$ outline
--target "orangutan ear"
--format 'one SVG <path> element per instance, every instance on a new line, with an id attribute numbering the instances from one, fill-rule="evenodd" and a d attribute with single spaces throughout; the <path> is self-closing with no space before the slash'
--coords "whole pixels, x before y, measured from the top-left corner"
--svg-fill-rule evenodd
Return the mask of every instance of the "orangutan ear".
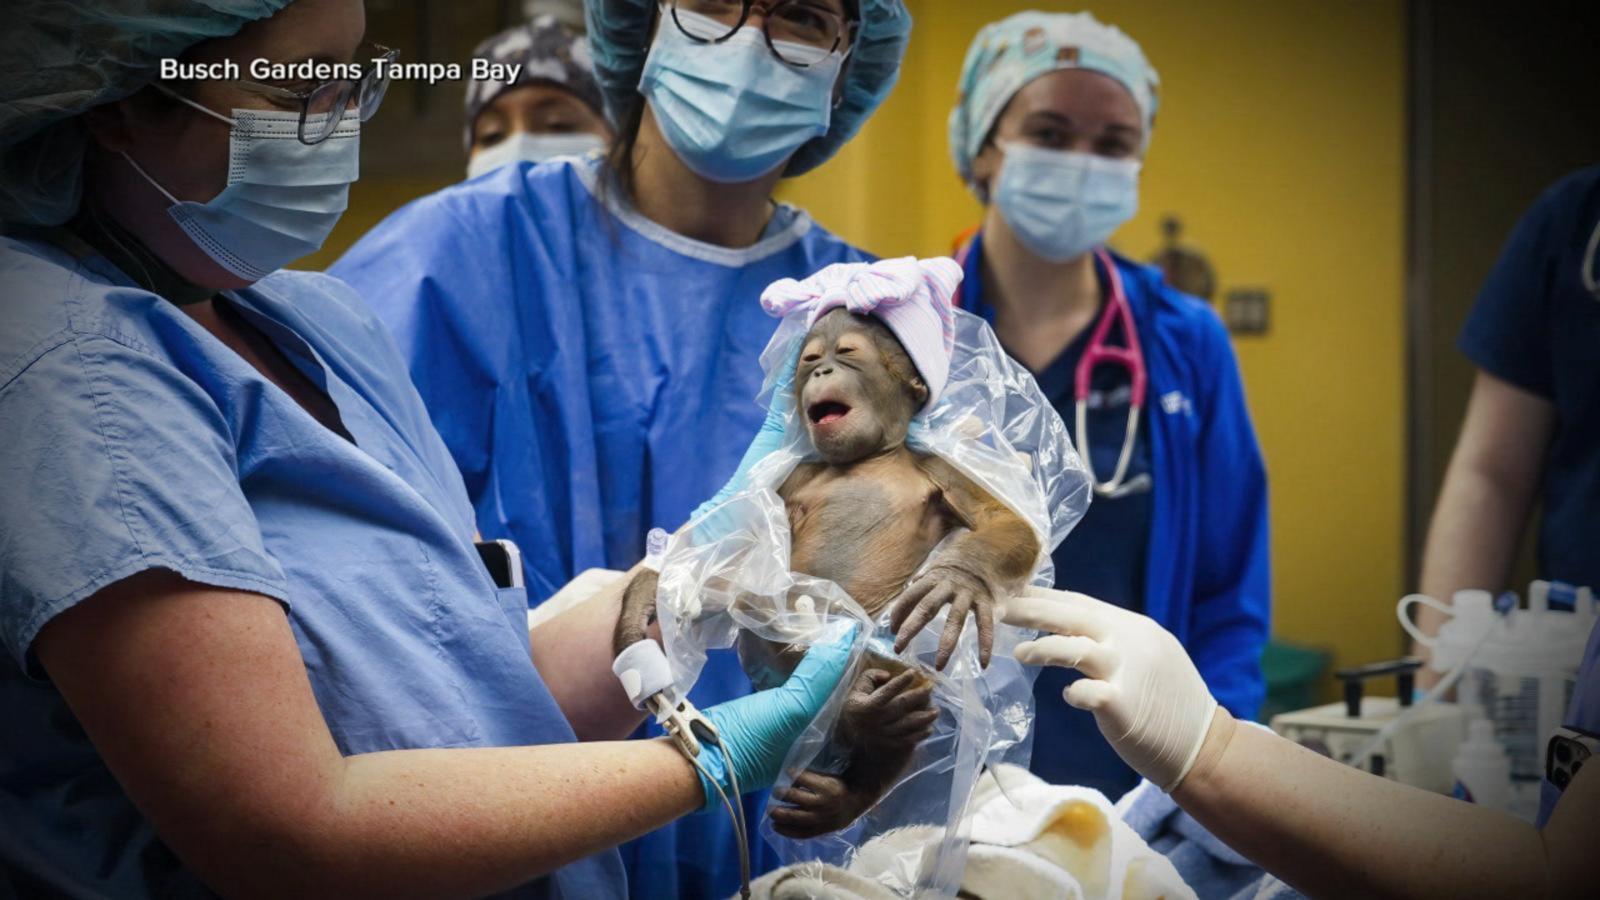
<path id="1" fill-rule="evenodd" d="M 923 379 L 918 375 L 912 375 L 908 385 L 910 392 L 915 399 L 916 403 L 916 409 L 920 410 L 926 403 L 930 393 L 929 389 Z"/>

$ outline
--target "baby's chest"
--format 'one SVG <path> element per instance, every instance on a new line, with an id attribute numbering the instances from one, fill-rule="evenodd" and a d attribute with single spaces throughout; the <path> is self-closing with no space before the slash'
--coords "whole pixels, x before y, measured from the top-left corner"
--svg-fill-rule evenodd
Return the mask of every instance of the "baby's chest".
<path id="1" fill-rule="evenodd" d="M 789 498 L 788 510 L 795 541 L 813 546 L 843 542 L 894 543 L 937 541 L 949 528 L 941 494 L 936 486 L 919 472 L 912 470 L 900 477 L 890 478 L 846 474 L 838 477 L 820 477 Z"/>

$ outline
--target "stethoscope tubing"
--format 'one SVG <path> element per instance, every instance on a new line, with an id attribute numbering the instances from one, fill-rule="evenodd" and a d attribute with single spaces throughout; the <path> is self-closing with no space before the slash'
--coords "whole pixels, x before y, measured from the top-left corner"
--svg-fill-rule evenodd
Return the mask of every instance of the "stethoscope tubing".
<path id="1" fill-rule="evenodd" d="M 1121 276 L 1110 254 L 1102 246 L 1094 249 L 1096 263 L 1104 270 L 1108 287 L 1106 302 L 1083 353 L 1077 364 L 1074 377 L 1075 445 L 1097 495 L 1109 497 L 1121 496 L 1130 486 L 1126 479 L 1145 403 L 1148 385 L 1146 368 L 1131 307 L 1128 303 Z M 1123 366 L 1130 374 L 1130 408 L 1122 446 L 1111 479 L 1105 482 L 1098 481 L 1089 451 L 1087 428 L 1087 402 L 1090 395 L 1090 381 L 1095 365 L 1109 363 Z M 1121 324 L 1126 346 L 1114 347 L 1108 343 L 1113 324 Z M 970 248 L 970 243 L 957 253 L 957 262 L 964 267 Z M 962 307 L 962 292 L 958 289 L 954 298 L 954 306 Z"/>

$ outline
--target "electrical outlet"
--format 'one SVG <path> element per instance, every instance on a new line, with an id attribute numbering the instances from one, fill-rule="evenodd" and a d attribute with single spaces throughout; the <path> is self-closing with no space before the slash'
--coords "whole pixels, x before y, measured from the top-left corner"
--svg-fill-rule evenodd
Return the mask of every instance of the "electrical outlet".
<path id="1" fill-rule="evenodd" d="M 1269 320 L 1270 292 L 1264 287 L 1242 287 L 1228 290 L 1224 300 L 1224 319 L 1230 331 L 1237 334 L 1263 335 L 1269 331 Z"/>

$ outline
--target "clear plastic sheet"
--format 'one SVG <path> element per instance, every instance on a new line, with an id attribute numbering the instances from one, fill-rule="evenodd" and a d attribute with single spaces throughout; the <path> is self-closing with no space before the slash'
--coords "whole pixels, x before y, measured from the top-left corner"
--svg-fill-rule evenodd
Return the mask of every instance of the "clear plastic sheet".
<path id="1" fill-rule="evenodd" d="M 1032 675 L 1012 658 L 1011 650 L 1031 634 L 997 622 L 991 664 L 980 670 L 975 627 L 965 627 L 955 655 L 942 673 L 932 669 L 946 613 L 922 630 L 903 654 L 894 654 L 886 607 L 875 621 L 836 583 L 790 571 L 790 529 L 786 506 L 776 491 L 796 465 L 814 453 L 790 396 L 781 396 L 789 421 L 785 446 L 753 466 L 746 489 L 697 517 L 670 539 L 663 561 L 657 599 L 664 644 L 678 688 L 685 693 L 699 675 L 707 650 L 740 645 L 742 661 L 759 689 L 782 679 L 779 672 L 763 673 L 763 662 L 747 653 L 752 636 L 796 648 L 835 638 L 859 622 L 850 668 L 831 698 L 786 757 L 779 789 L 806 768 L 829 769 L 831 737 L 850 685 L 868 653 L 916 666 L 934 682 L 934 702 L 941 712 L 931 737 L 919 745 L 906 772 L 873 809 L 842 831 L 805 841 L 782 838 L 763 815 L 762 832 L 788 864 L 817 860 L 845 866 L 868 840 L 897 827 L 932 825 L 944 830 L 934 852 L 922 851 L 885 867 L 884 884 L 908 896 L 931 891 L 953 895 L 960 883 L 967 843 L 961 824 L 976 780 L 985 765 L 1006 761 L 1026 764 L 1032 718 Z M 1031 582 L 1052 585 L 1051 551 L 1084 514 L 1093 491 L 1062 422 L 1026 370 L 1006 356 L 985 321 L 957 310 L 955 347 L 948 386 L 935 405 L 914 420 L 908 443 L 912 450 L 944 458 L 1030 524 L 1041 540 Z M 771 403 L 779 367 L 790 366 L 805 332 L 803 313 L 784 319 L 761 359 L 768 378 L 760 402 Z"/>

